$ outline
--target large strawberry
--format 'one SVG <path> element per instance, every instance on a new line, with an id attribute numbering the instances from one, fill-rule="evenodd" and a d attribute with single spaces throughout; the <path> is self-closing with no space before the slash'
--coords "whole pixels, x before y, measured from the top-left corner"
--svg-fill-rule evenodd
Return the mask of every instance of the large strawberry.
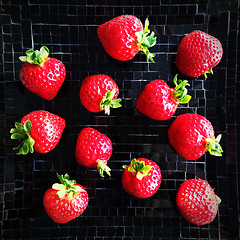
<path id="1" fill-rule="evenodd" d="M 82 214 L 86 208 L 88 204 L 88 196 L 87 192 L 84 187 L 79 184 L 77 184 L 75 180 L 69 180 L 69 174 L 61 175 L 57 174 L 61 184 L 57 183 L 53 184 L 51 188 L 46 191 L 43 199 L 43 203 L 46 211 L 49 216 L 54 222 L 63 224 L 72 220 L 76 218 Z"/>
<path id="2" fill-rule="evenodd" d="M 146 198 L 150 197 L 155 194 L 159 187 L 161 182 L 161 172 L 159 166 L 154 162 L 148 159 L 144 158 L 140 158 L 136 159 L 133 159 L 129 165 L 125 165 L 122 167 L 126 170 L 123 171 L 122 180 L 122 184 L 125 191 L 129 194 L 139 198 Z"/>
<path id="3" fill-rule="evenodd" d="M 218 209 L 218 205 L 220 204 L 221 200 L 214 192 L 210 185 L 205 181 L 201 179 L 190 179 L 181 184 L 178 190 L 176 198 L 176 203 L 178 210 L 184 219 L 191 223 L 198 225 L 202 225 L 207 224 L 213 221 L 217 215 Z"/>
<path id="4" fill-rule="evenodd" d="M 21 68 L 19 78 L 22 83 L 28 90 L 45 99 L 50 100 L 54 99 L 58 92 L 65 79 L 65 67 L 63 63 L 57 59 L 48 57 L 49 53 L 48 47 L 44 46 L 38 51 L 30 50 L 26 51 L 26 56 L 19 57 L 20 60 L 24 62 Z"/>
<path id="5" fill-rule="evenodd" d="M 210 154 L 217 156 L 222 156 L 222 149 L 219 143 L 221 137 L 219 134 L 217 138 L 214 137 L 214 130 L 212 124 L 204 117 L 200 115 L 196 114 L 192 114 L 186 113 L 188 114 L 183 114 L 177 117 L 175 121 L 173 122 L 168 130 L 168 135 L 170 143 L 175 150 L 183 157 L 189 160 L 195 160 L 201 157 L 205 152 L 209 151 Z"/>
<path id="6" fill-rule="evenodd" d="M 136 102 L 136 109 L 143 114 L 153 119 L 158 120 L 166 120 L 170 118 L 174 115 L 178 105 L 180 103 L 184 104 L 190 102 L 191 96 L 187 94 L 187 90 L 185 86 L 189 85 L 186 80 L 182 81 L 177 79 L 177 75 L 175 75 L 174 80 L 175 88 L 171 88 L 162 80 L 155 80 L 146 85 L 146 86 L 140 94 Z"/>
<path id="7" fill-rule="evenodd" d="M 196 30 L 185 36 L 182 40 L 178 48 L 177 53 L 176 60 L 176 64 L 179 70 L 184 74 L 191 77 L 195 77 L 199 76 L 203 74 L 207 77 L 206 73 L 212 73 L 212 68 L 216 66 L 220 61 L 222 57 L 223 53 L 222 45 L 219 40 L 212 36 L 204 32 Z"/>
<path id="8" fill-rule="evenodd" d="M 127 61 L 133 59 L 136 54 L 140 51 L 143 51 L 146 55 L 148 62 L 150 58 L 151 62 L 154 62 L 153 58 L 155 55 L 149 52 L 148 48 L 153 47 L 156 43 L 156 39 L 153 32 L 149 36 L 150 30 L 148 29 L 149 23 L 148 19 L 146 19 L 144 28 L 141 22 L 137 17 L 130 15 L 121 15 L 103 24 L 98 27 L 97 32 L 99 39 L 103 46 L 106 52 L 112 57 L 118 60 L 123 61 Z"/>
<path id="9" fill-rule="evenodd" d="M 116 99 L 119 93 L 119 90 L 117 85 L 113 79 L 106 75 L 93 75 L 85 78 L 82 83 L 80 91 L 80 99 L 82 103 L 85 108 L 92 112 L 99 112 L 104 110 L 106 114 L 110 115 L 110 108 L 116 108 L 121 107 L 120 103 L 121 99 Z"/>
<path id="10" fill-rule="evenodd" d="M 107 166 L 107 162 L 110 157 L 111 157 L 112 151 L 112 143 L 110 139 L 106 136 L 98 131 L 90 127 L 89 127 L 82 129 L 78 137 L 76 145 L 75 156 L 78 163 L 88 168 L 97 168 L 98 171 L 101 177 L 104 177 L 103 172 L 104 174 L 104 170 L 110 177 L 110 173 L 111 169 Z"/>
<path id="11" fill-rule="evenodd" d="M 11 129 L 10 133 L 12 133 L 11 138 L 14 139 L 22 139 L 21 144 L 17 147 L 14 148 L 14 150 L 18 150 L 18 154 L 26 154 L 29 152 L 33 153 L 35 149 L 35 151 L 41 153 L 46 153 L 52 150 L 58 143 L 61 137 L 66 124 L 64 119 L 56 115 L 42 110 L 38 110 L 40 111 L 35 111 L 30 113 L 26 115 L 22 118 L 21 123 L 17 122 L 15 124 L 15 128 Z"/>

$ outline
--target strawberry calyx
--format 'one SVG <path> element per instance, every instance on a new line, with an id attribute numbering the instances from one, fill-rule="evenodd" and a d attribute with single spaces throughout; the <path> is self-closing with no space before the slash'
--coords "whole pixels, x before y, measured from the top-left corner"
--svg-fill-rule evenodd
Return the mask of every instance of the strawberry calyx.
<path id="1" fill-rule="evenodd" d="M 40 48 L 40 51 L 38 50 L 33 51 L 35 50 L 30 49 L 26 51 L 26 56 L 20 56 L 19 59 L 23 62 L 28 62 L 28 63 L 37 65 L 42 66 L 45 60 L 49 55 L 49 49 L 45 46 L 44 46 Z"/>
<path id="2" fill-rule="evenodd" d="M 188 90 L 187 90 L 186 86 L 190 86 L 190 85 L 187 80 L 183 80 L 177 79 L 177 75 L 179 74 L 176 74 L 173 80 L 174 83 L 176 87 L 174 88 L 173 95 L 176 101 L 182 104 L 186 104 L 187 103 L 191 100 L 191 96 L 189 95 L 187 95 Z"/>
<path id="3" fill-rule="evenodd" d="M 217 195 L 215 193 L 215 197 L 216 195 L 218 205 L 222 204 L 221 203 L 221 198 Z"/>
<path id="4" fill-rule="evenodd" d="M 120 105 L 121 99 L 113 99 L 115 95 L 116 91 L 115 87 L 112 91 L 107 91 L 105 95 L 101 101 L 100 106 L 100 110 L 105 110 L 105 114 L 109 115 L 110 114 L 110 110 L 111 106 L 113 108 L 117 108 L 122 107 L 121 103 Z"/>
<path id="5" fill-rule="evenodd" d="M 223 153 L 222 146 L 221 148 L 219 141 L 220 143 L 221 137 L 223 135 L 219 134 L 216 139 L 215 137 L 210 138 L 206 138 L 205 143 L 206 148 L 209 152 L 211 155 L 218 156 L 222 156 L 222 151 Z"/>
<path id="6" fill-rule="evenodd" d="M 98 170 L 100 176 L 103 177 L 104 177 L 104 172 L 106 172 L 108 176 L 111 176 L 110 172 L 111 170 L 109 167 L 100 160 L 96 161 L 98 162 L 97 166 L 97 170 Z"/>
<path id="7" fill-rule="evenodd" d="M 17 152 L 17 156 L 18 155 L 22 154 L 25 155 L 29 152 L 33 153 L 34 152 L 34 148 L 33 147 L 35 143 L 34 139 L 30 136 L 30 132 L 32 125 L 30 121 L 28 119 L 24 124 L 18 123 L 20 122 L 15 122 L 15 128 L 12 128 L 10 131 L 11 135 L 11 139 L 18 140 L 20 140 L 21 138 L 22 141 L 18 146 L 13 148 L 13 150 L 20 150 Z"/>
<path id="8" fill-rule="evenodd" d="M 53 189 L 58 190 L 57 192 L 57 196 L 60 198 L 62 198 L 66 196 L 67 194 L 67 198 L 71 199 L 72 198 L 74 193 L 82 192 L 84 191 L 79 185 L 73 185 L 77 183 L 76 182 L 75 180 L 69 180 L 69 176 L 68 174 L 62 175 L 58 175 L 60 174 L 56 173 L 58 178 L 61 183 L 62 184 L 56 183 L 55 182 L 52 186 Z"/>
<path id="9" fill-rule="evenodd" d="M 156 55 L 151 53 L 150 52 L 148 48 L 153 47 L 156 43 L 156 39 L 155 34 L 153 31 L 150 35 L 150 29 L 148 28 L 149 24 L 149 22 L 148 17 L 145 21 L 144 32 L 143 31 L 137 32 L 135 34 L 137 37 L 137 43 L 139 50 L 139 51 L 143 51 L 146 55 L 146 59 L 148 63 L 149 59 L 151 60 L 151 62 L 155 63 L 155 61 L 153 59 L 153 57 Z"/>
<path id="10" fill-rule="evenodd" d="M 204 74 L 205 78 L 209 77 L 206 75 L 208 74 L 213 74 L 213 72 L 212 68 L 209 68 Z"/>
<path id="11" fill-rule="evenodd" d="M 150 176 L 149 171 L 150 173 L 151 167 L 150 165 L 145 165 L 145 162 L 143 161 L 139 161 L 135 159 L 137 158 L 135 158 L 130 162 L 132 163 L 128 166 L 129 165 L 122 165 L 123 169 L 127 169 L 130 172 L 136 175 L 136 177 L 138 180 L 142 180 L 144 176 Z"/>

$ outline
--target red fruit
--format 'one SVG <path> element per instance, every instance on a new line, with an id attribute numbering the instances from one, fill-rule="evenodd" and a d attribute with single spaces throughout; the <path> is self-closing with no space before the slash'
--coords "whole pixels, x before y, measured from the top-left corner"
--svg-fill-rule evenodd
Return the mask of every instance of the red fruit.
<path id="1" fill-rule="evenodd" d="M 176 86 L 175 88 L 171 88 L 162 80 L 155 80 L 146 85 L 144 89 L 140 94 L 136 102 L 136 109 L 141 113 L 153 119 L 158 120 L 166 120 L 170 118 L 174 115 L 178 105 L 180 103 L 184 104 L 189 102 L 192 96 L 187 95 L 187 89 L 184 87 L 190 84 L 185 80 L 178 80 L 176 74 L 173 80 Z"/>
<path id="2" fill-rule="evenodd" d="M 195 160 L 201 157 L 205 152 L 209 151 L 210 154 L 217 156 L 222 156 L 222 149 L 219 143 L 221 138 L 220 134 L 215 140 L 213 127 L 211 124 L 206 118 L 200 115 L 196 114 L 182 114 L 173 122 L 168 130 L 168 135 L 170 143 L 172 146 L 180 155 L 188 160 Z"/>
<path id="3" fill-rule="evenodd" d="M 22 118 L 21 123 L 16 122 L 15 125 L 16 128 L 11 129 L 10 133 L 12 133 L 11 138 L 14 139 L 22 139 L 22 143 L 17 147 L 13 150 L 19 150 L 17 154 L 26 154 L 29 152 L 33 153 L 34 150 L 40 153 L 46 153 L 52 150 L 58 143 L 61 137 L 66 124 L 64 119 L 56 115 L 42 110 L 38 110 L 40 111 L 35 111 L 30 113 Z"/>
<path id="4" fill-rule="evenodd" d="M 86 109 L 92 112 L 99 112 L 105 110 L 105 114 L 110 114 L 110 107 L 115 108 L 121 107 L 120 103 L 121 99 L 116 99 L 119 93 L 119 91 L 118 87 L 113 79 L 106 75 L 91 75 L 93 76 L 89 76 L 84 79 L 80 90 L 80 99 L 82 103 Z"/>
<path id="5" fill-rule="evenodd" d="M 198 225 L 202 225 L 207 224 L 213 221 L 217 215 L 218 209 L 218 205 L 221 201 L 219 197 L 215 195 L 214 191 L 209 184 L 205 181 L 201 179 L 191 179 L 186 181 L 179 187 L 176 198 L 176 203 L 178 210 L 184 219 L 191 223 Z"/>
<path id="6" fill-rule="evenodd" d="M 105 170 L 106 172 L 110 177 L 110 173 L 111 169 L 107 166 L 107 162 L 110 157 L 111 157 L 112 151 L 112 143 L 110 139 L 106 136 L 98 131 L 92 128 L 88 127 L 81 130 L 77 140 L 75 154 L 76 159 L 79 164 L 84 166 L 88 168 L 97 168 L 99 173 L 101 177 L 105 177 L 104 176 L 103 174 Z"/>
<path id="7" fill-rule="evenodd" d="M 133 159 L 129 165 L 125 165 L 122 167 L 126 170 L 123 171 L 122 179 L 122 183 L 123 187 L 127 193 L 136 197 L 141 198 L 146 198 L 150 197 L 155 194 L 159 187 L 161 182 L 161 172 L 159 166 L 154 162 L 148 159 L 144 158 L 139 158 L 137 159 Z"/>
<path id="8" fill-rule="evenodd" d="M 184 74 L 191 77 L 195 77 L 199 76 L 203 74 L 207 77 L 206 73 L 212 73 L 212 68 L 216 66 L 220 61 L 222 57 L 223 53 L 222 45 L 219 40 L 212 36 L 208 34 L 201 31 L 193 31 L 193 32 L 185 36 L 178 47 L 176 59 L 176 64 L 179 70 Z"/>
<path id="9" fill-rule="evenodd" d="M 103 24 L 98 27 L 97 32 L 99 39 L 103 46 L 106 52 L 112 57 L 118 60 L 123 61 L 127 61 L 133 59 L 136 54 L 140 51 L 143 51 L 147 57 L 147 62 L 149 59 L 154 62 L 153 58 L 155 55 L 150 53 L 148 49 L 156 44 L 156 37 L 154 37 L 153 31 L 149 37 L 150 30 L 148 29 L 149 23 L 148 19 L 146 19 L 145 24 L 145 30 L 140 20 L 136 17 L 131 15 L 121 15 Z"/>
<path id="10" fill-rule="evenodd" d="M 77 184 L 75 180 L 69 180 L 69 174 L 61 175 L 57 175 L 61 183 L 61 184 L 57 183 L 53 184 L 51 189 L 48 189 L 45 193 L 43 200 L 43 203 L 46 211 L 49 216 L 54 222 L 63 224 L 72 220 L 76 218 L 82 214 L 86 208 L 88 204 L 88 196 L 87 192 L 84 187 L 79 184 Z"/>
<path id="11" fill-rule="evenodd" d="M 37 51 L 30 50 L 26 51 L 26 56 L 21 56 L 19 59 L 24 62 L 21 68 L 19 78 L 22 83 L 28 90 L 41 97 L 47 100 L 51 100 L 54 99 L 58 92 L 65 79 L 65 67 L 63 63 L 57 59 L 48 57 L 49 51 L 47 47 L 43 46 L 40 51 L 36 50 Z"/>

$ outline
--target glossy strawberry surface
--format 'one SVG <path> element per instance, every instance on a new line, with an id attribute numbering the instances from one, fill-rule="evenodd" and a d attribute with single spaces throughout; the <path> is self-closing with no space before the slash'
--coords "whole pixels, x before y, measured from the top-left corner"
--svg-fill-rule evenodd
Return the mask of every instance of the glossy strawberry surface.
<path id="1" fill-rule="evenodd" d="M 214 138 L 214 130 L 212 124 L 204 117 L 200 115 L 196 114 L 183 114 L 178 116 L 174 122 L 173 122 L 168 130 L 169 141 L 173 148 L 183 157 L 189 160 L 195 160 L 199 158 L 207 151 L 206 146 L 206 138 Z"/>
<path id="2" fill-rule="evenodd" d="M 79 134 L 76 145 L 75 155 L 76 159 L 79 164 L 89 168 L 96 168 L 99 162 L 106 164 L 112 153 L 112 143 L 110 139 L 106 136 L 93 128 L 89 127 L 82 129 L 80 133 Z"/>
<path id="3" fill-rule="evenodd" d="M 150 118 L 157 120 L 166 120 L 172 117 L 174 114 L 179 104 L 175 99 L 173 95 L 173 93 L 174 89 L 169 87 L 163 80 L 155 80 L 146 85 L 146 86 L 140 94 L 136 102 L 136 109 L 141 113 L 149 117 Z"/>
<path id="4" fill-rule="evenodd" d="M 83 213 L 86 208 L 88 204 L 88 195 L 84 187 L 79 184 L 74 184 L 82 188 L 82 192 L 73 193 L 73 196 L 70 198 L 67 197 L 67 194 L 65 197 L 61 198 L 58 197 L 57 194 L 58 191 L 52 188 L 47 190 L 45 193 L 43 201 L 44 206 L 46 211 L 49 216 L 54 222 L 63 224 L 70 221 L 74 219 Z"/>
<path id="5" fill-rule="evenodd" d="M 49 57 L 45 59 L 44 64 L 40 65 L 33 64 L 26 62 L 23 63 L 21 68 L 19 78 L 22 83 L 28 90 L 45 99 L 50 100 L 54 99 L 63 83 L 64 82 L 66 73 L 64 64 L 57 59 Z"/>
<path id="6" fill-rule="evenodd" d="M 218 203 L 217 198 L 213 190 L 209 184 L 205 181 L 201 179 L 191 179 L 186 181 L 179 187 L 176 198 L 176 203 L 178 210 L 184 219 L 191 223 L 198 225 L 202 225 L 207 224 L 213 221 L 217 215 L 218 209 Z"/>
<path id="7" fill-rule="evenodd" d="M 201 75 L 211 68 L 215 67 L 220 61 L 222 57 L 223 53 L 222 45 L 218 39 L 204 32 L 196 30 L 185 36 L 182 40 L 177 50 L 176 63 L 177 66 L 180 71 L 187 76 L 196 77 Z"/>
<path id="8" fill-rule="evenodd" d="M 148 172 L 148 176 L 144 176 L 141 181 L 136 177 L 136 173 L 131 172 L 127 169 L 124 170 L 122 176 L 122 185 L 125 191 L 129 194 L 136 197 L 141 198 L 147 198 L 152 196 L 155 194 L 159 187 L 161 182 L 161 172 L 159 166 L 154 162 L 148 159 L 144 158 L 138 158 L 137 161 L 142 161 L 146 164 L 144 165 L 150 165 L 152 169 Z"/>
<path id="9" fill-rule="evenodd" d="M 106 52 L 112 57 L 118 60 L 123 61 L 127 61 L 133 59 L 135 55 L 139 52 L 139 48 L 137 44 L 137 36 L 134 34 L 137 32 L 144 31 L 144 28 L 141 22 L 137 17 L 130 15 L 121 15 L 103 24 L 98 27 L 97 32 L 99 39 L 103 46 Z"/>
<path id="10" fill-rule="evenodd" d="M 81 102 L 86 109 L 92 112 L 97 112 L 104 111 L 100 109 L 100 104 L 103 98 L 106 94 L 109 91 L 113 91 L 111 90 L 115 89 L 115 93 L 113 99 L 116 99 L 119 93 L 119 89 L 117 85 L 113 79 L 106 75 L 101 74 L 99 75 L 94 75 L 86 77 L 83 81 L 81 86 L 80 93 L 80 98 Z"/>
<path id="11" fill-rule="evenodd" d="M 35 111 L 28 114 L 23 117 L 20 124 L 24 124 L 28 119 L 31 122 L 32 126 L 30 131 L 30 135 L 34 140 L 35 141 L 34 146 L 33 145 L 35 151 L 41 153 L 46 153 L 52 150 L 58 143 L 61 137 L 66 124 L 64 119 L 54 114 L 47 112 L 48 111 L 38 110 L 40 111 Z"/>

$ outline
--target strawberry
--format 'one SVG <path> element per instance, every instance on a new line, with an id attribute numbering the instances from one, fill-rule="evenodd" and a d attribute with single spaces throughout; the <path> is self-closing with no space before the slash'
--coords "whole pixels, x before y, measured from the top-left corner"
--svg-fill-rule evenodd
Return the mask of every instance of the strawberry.
<path id="1" fill-rule="evenodd" d="M 98 171 L 101 177 L 105 177 L 104 176 L 103 174 L 105 170 L 106 172 L 110 177 L 110 173 L 111 169 L 107 166 L 107 162 L 110 157 L 111 157 L 112 151 L 112 143 L 110 139 L 106 136 L 98 131 L 90 127 L 89 127 L 82 129 L 78 137 L 76 145 L 75 156 L 78 163 L 88 168 L 97 168 Z"/>
<path id="2" fill-rule="evenodd" d="M 88 196 L 87 192 L 84 187 L 79 184 L 77 184 L 75 180 L 69 180 L 69 174 L 61 175 L 57 174 L 61 184 L 57 183 L 53 184 L 51 188 L 46 191 L 44 195 L 43 202 L 46 211 L 49 216 L 54 222 L 63 224 L 68 222 L 76 218 L 82 214 L 85 210 L 88 204 Z"/>
<path id="3" fill-rule="evenodd" d="M 137 17 L 130 15 L 121 15 L 99 26 L 97 30 L 97 34 L 102 45 L 105 50 L 109 55 L 115 59 L 122 61 L 127 61 L 133 59 L 136 54 L 140 51 L 143 51 L 146 55 L 148 62 L 150 58 L 150 61 L 154 62 L 153 58 L 155 55 L 149 52 L 148 48 L 153 47 L 156 43 L 156 38 L 153 31 L 149 37 L 150 30 L 148 28 L 149 22 L 147 18 L 145 22 L 145 27 L 143 27 L 142 23 Z"/>
<path id="4" fill-rule="evenodd" d="M 133 159 L 129 165 L 125 165 L 122 167 L 126 170 L 123 171 L 122 180 L 122 184 L 125 191 L 129 194 L 139 198 L 147 198 L 152 196 L 155 194 L 159 187 L 161 182 L 161 172 L 159 166 L 154 162 L 148 159 L 144 158 L 140 158 L 136 159 Z"/>
<path id="5" fill-rule="evenodd" d="M 214 192 L 210 185 L 205 181 L 201 179 L 190 179 L 181 184 L 178 190 L 176 198 L 176 202 L 177 208 L 183 218 L 189 222 L 198 225 L 202 225 L 207 224 L 213 221 L 217 215 L 218 209 L 218 205 L 220 204 L 221 200 Z"/>
<path id="6" fill-rule="evenodd" d="M 216 66 L 220 61 L 222 57 L 223 53 L 222 45 L 219 40 L 212 36 L 204 32 L 200 31 L 193 31 L 193 32 L 185 36 L 182 40 L 177 50 L 176 63 L 177 66 L 180 71 L 187 76 L 194 77 L 200 76 L 200 75 L 204 74 L 207 79 L 207 73 L 213 73 L 212 68 Z"/>
<path id="7" fill-rule="evenodd" d="M 21 68 L 19 78 L 22 83 L 28 90 L 41 97 L 47 100 L 51 100 L 54 99 L 58 92 L 65 79 L 65 67 L 63 63 L 57 59 L 48 57 L 49 53 L 48 47 L 44 46 L 38 51 L 30 50 L 26 51 L 26 56 L 19 57 L 20 60 L 24 62 Z"/>
<path id="8" fill-rule="evenodd" d="M 183 114 L 177 117 L 175 121 L 173 122 L 168 130 L 169 141 L 172 146 L 180 155 L 188 160 L 195 160 L 201 157 L 205 152 L 209 151 L 210 154 L 217 156 L 222 156 L 223 151 L 219 143 L 221 138 L 220 134 L 216 139 L 214 136 L 214 130 L 212 124 L 204 117 L 200 115 L 196 114 L 192 114 L 186 113 L 188 114 Z"/>
<path id="9" fill-rule="evenodd" d="M 84 107 L 88 110 L 92 112 L 99 112 L 104 110 L 106 114 L 110 115 L 110 108 L 116 108 L 121 107 L 120 103 L 121 99 L 116 99 L 119 93 L 119 91 L 118 87 L 113 79 L 106 75 L 93 75 L 85 78 L 81 86 L 80 93 L 80 99 Z"/>
<path id="10" fill-rule="evenodd" d="M 187 80 L 182 81 L 177 79 L 177 75 L 176 74 L 173 81 L 176 86 L 175 88 L 171 88 L 162 80 L 155 80 L 146 85 L 146 86 L 137 99 L 136 104 L 136 109 L 141 113 L 153 119 L 158 120 L 166 120 L 170 118 L 174 115 L 178 105 L 180 103 L 184 104 L 190 102 L 191 96 L 187 94 L 187 90 L 185 86 L 189 85 Z"/>
<path id="11" fill-rule="evenodd" d="M 14 139 L 23 139 L 20 145 L 14 148 L 14 150 L 19 150 L 17 154 L 26 154 L 29 152 L 33 153 L 35 149 L 35 151 L 39 153 L 46 153 L 52 150 L 58 143 L 60 139 L 66 124 L 64 119 L 56 115 L 42 110 L 38 110 L 40 111 L 35 111 L 30 113 L 26 115 L 22 118 L 21 123 L 17 122 L 15 124 L 15 128 L 11 129 L 10 133 L 12 133 L 11 138 Z"/>

